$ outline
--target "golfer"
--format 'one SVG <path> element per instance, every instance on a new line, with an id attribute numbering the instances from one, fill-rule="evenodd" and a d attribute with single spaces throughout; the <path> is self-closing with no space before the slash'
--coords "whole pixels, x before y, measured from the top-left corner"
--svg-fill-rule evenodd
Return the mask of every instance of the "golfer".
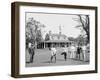
<path id="1" fill-rule="evenodd" d="M 53 60 L 54 59 L 56 63 L 56 51 L 57 51 L 55 47 L 52 47 L 51 50 L 51 63 Z"/>
<path id="2" fill-rule="evenodd" d="M 66 62 L 67 57 L 67 53 L 68 51 L 67 47 L 64 47 L 63 49 L 63 53 L 62 51 L 61 55 L 64 55 L 64 59 Z"/>

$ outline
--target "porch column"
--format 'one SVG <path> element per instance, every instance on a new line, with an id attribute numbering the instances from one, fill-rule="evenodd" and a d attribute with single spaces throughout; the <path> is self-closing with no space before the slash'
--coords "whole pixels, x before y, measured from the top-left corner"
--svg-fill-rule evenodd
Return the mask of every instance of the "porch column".
<path id="1" fill-rule="evenodd" d="M 45 41 L 44 43 L 44 49 L 45 47 Z"/>

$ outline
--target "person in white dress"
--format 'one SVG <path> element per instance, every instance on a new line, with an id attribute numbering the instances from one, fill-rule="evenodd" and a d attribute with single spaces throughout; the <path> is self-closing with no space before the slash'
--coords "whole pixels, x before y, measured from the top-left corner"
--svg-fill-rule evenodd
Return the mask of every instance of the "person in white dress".
<path id="1" fill-rule="evenodd" d="M 71 54 L 73 55 L 71 55 L 74 60 L 76 54 L 75 53 L 76 49 L 74 45 L 72 45 L 71 48 Z"/>
<path id="2" fill-rule="evenodd" d="M 84 46 L 86 45 L 82 46 L 82 55 L 83 61 L 85 61 L 86 55 L 86 46 Z"/>
<path id="3" fill-rule="evenodd" d="M 71 58 L 71 46 L 69 46 L 68 49 L 68 55 L 67 53 L 68 58 Z"/>

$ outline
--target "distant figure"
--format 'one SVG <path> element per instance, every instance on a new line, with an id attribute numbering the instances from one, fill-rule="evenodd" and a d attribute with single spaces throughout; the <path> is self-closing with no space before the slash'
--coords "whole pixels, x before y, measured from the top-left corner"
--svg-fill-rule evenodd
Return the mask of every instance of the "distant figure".
<path id="1" fill-rule="evenodd" d="M 71 56 L 70 54 L 71 58 L 75 58 L 75 50 L 76 50 L 74 45 L 72 45 L 71 48 Z"/>
<path id="2" fill-rule="evenodd" d="M 29 43 L 28 48 L 29 53 L 30 57 L 30 63 L 32 63 L 34 58 L 35 51 L 35 47 L 31 44 L 33 43 Z"/>
<path id="3" fill-rule="evenodd" d="M 67 47 L 64 47 L 63 49 L 63 53 L 62 51 L 61 55 L 64 55 L 64 59 L 66 62 L 67 57 L 67 53 L 68 51 Z"/>
<path id="4" fill-rule="evenodd" d="M 48 47 L 50 51 L 51 48 L 51 43 L 48 43 Z"/>
<path id="5" fill-rule="evenodd" d="M 55 61 L 56 63 L 56 50 L 57 52 L 56 48 L 52 47 L 51 50 L 51 63 L 54 57 Z"/>
<path id="6" fill-rule="evenodd" d="M 85 61 L 86 55 L 86 47 L 85 44 L 82 48 L 82 55 L 83 61 Z"/>
<path id="7" fill-rule="evenodd" d="M 68 58 L 71 58 L 71 47 L 69 45 L 68 50 Z"/>
<path id="8" fill-rule="evenodd" d="M 76 53 L 79 60 L 80 60 L 80 54 L 82 51 L 82 49 L 79 45 L 77 48 L 77 53 Z"/>

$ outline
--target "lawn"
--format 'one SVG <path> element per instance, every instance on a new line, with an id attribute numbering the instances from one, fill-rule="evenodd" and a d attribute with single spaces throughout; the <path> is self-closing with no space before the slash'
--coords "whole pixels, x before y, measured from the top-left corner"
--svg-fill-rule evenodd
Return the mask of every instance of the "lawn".
<path id="1" fill-rule="evenodd" d="M 70 57 L 69 53 L 67 56 L 67 61 L 64 60 L 64 56 L 62 54 L 61 56 L 62 49 L 61 48 L 57 48 L 57 53 L 56 57 L 57 59 L 55 64 L 54 62 L 52 63 L 50 62 L 51 54 L 50 55 L 50 50 L 47 48 L 43 49 L 37 49 L 35 50 L 34 61 L 33 63 L 26 63 L 26 67 L 34 67 L 39 66 L 37 67 L 42 66 L 49 66 L 62 65 L 76 65 L 89 64 L 89 62 L 82 61 L 82 60 L 72 59 L 68 58 Z M 29 60 L 29 54 L 27 49 L 26 51 L 26 62 L 30 61 Z"/>

